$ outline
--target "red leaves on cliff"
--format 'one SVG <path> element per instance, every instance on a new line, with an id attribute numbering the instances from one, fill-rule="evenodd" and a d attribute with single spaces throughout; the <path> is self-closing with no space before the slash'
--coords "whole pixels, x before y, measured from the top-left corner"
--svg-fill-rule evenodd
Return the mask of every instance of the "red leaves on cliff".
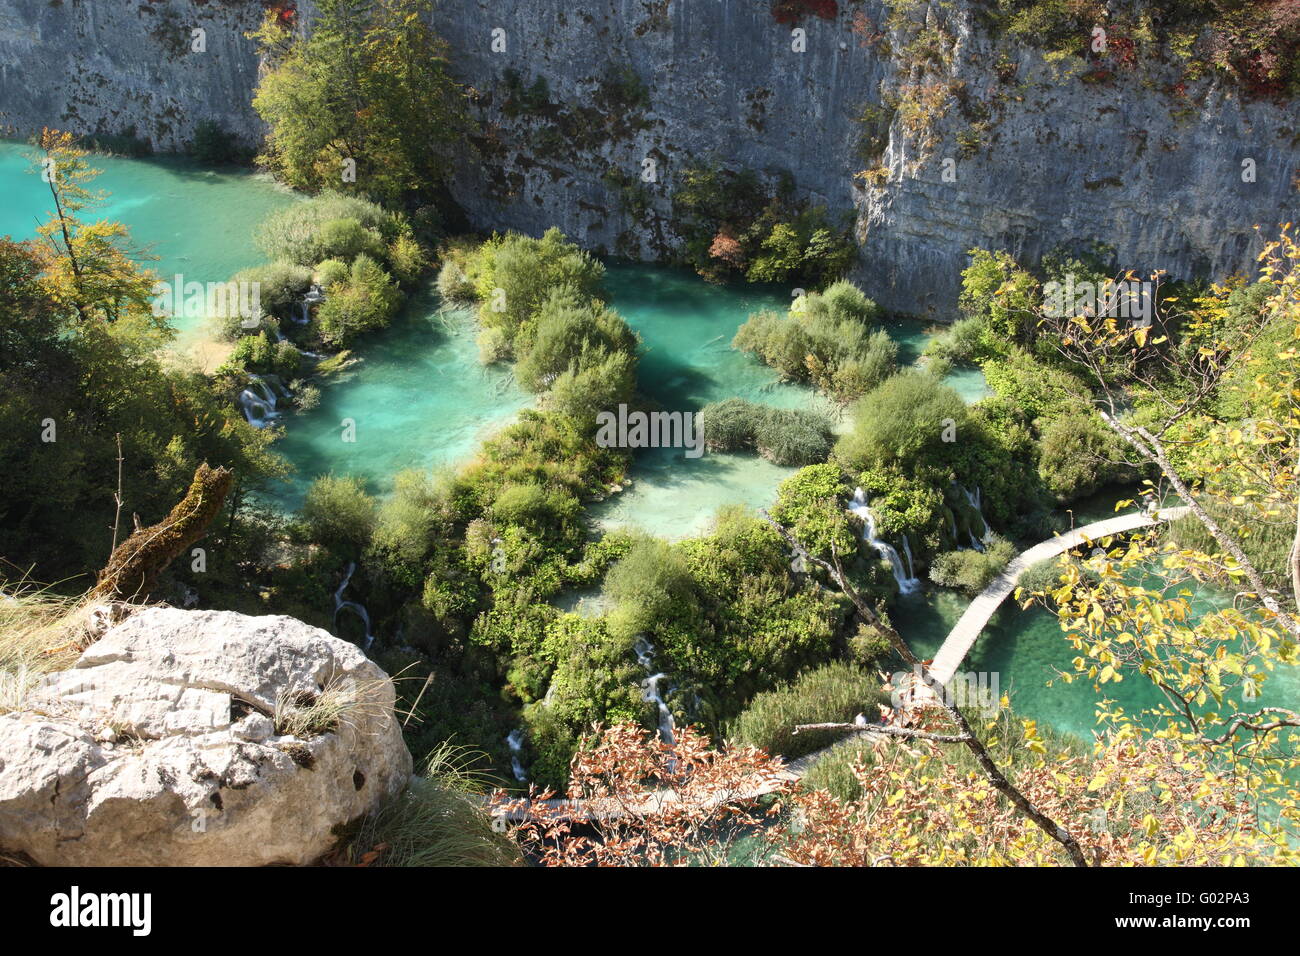
<path id="1" fill-rule="evenodd" d="M 772 0 L 771 13 L 773 18 L 778 24 L 793 25 L 798 23 L 806 16 L 810 15 L 826 20 L 834 20 L 838 15 L 838 3 L 834 0 Z"/>
<path id="2" fill-rule="evenodd" d="M 297 15 L 296 0 L 264 0 L 264 5 L 268 12 L 275 14 L 276 21 L 285 26 L 290 26 L 295 22 Z"/>

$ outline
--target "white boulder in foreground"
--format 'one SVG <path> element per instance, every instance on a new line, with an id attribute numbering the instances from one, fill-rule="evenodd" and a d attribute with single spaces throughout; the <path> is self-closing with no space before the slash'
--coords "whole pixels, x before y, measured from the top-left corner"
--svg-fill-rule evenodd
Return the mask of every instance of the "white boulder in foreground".
<path id="1" fill-rule="evenodd" d="M 290 617 L 154 608 L 139 611 L 89 647 L 71 669 L 49 676 L 24 712 L 0 715 L 0 849 L 23 853 L 43 865 L 239 865 L 300 864 L 315 861 L 336 842 L 338 828 L 400 793 L 409 779 L 412 763 L 393 713 L 394 693 L 388 677 L 355 646 Z M 277 698 L 290 709 L 276 727 Z"/>

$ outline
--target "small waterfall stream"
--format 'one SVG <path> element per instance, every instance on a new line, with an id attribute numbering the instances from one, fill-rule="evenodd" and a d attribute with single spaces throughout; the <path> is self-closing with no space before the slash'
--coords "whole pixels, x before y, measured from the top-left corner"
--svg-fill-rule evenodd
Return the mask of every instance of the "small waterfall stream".
<path id="1" fill-rule="evenodd" d="M 989 536 L 990 528 L 982 513 L 981 502 L 981 490 L 979 486 L 975 486 L 974 492 L 968 491 L 963 485 L 957 484 L 958 489 L 962 492 L 970 506 L 974 509 L 980 520 L 982 530 L 977 537 L 972 529 L 968 529 L 968 535 L 971 541 L 971 547 L 980 552 L 984 552 L 983 540 Z"/>
<path id="2" fill-rule="evenodd" d="M 237 402 L 247 421 L 257 429 L 264 428 L 279 416 L 278 400 L 273 388 L 258 375 L 249 375 L 249 385 L 238 394 Z"/>
<path id="3" fill-rule="evenodd" d="M 506 736 L 506 742 L 511 754 L 511 766 L 514 777 L 519 782 L 527 782 L 528 778 L 519 758 L 522 747 L 523 729 L 514 729 Z"/>
<path id="4" fill-rule="evenodd" d="M 922 587 L 922 581 L 910 575 L 910 545 L 904 539 L 904 546 L 908 550 L 909 566 L 906 570 L 899 553 L 892 545 L 877 537 L 875 520 L 869 508 L 869 504 L 863 489 L 859 487 L 855 489 L 853 498 L 848 507 L 850 512 L 860 517 L 864 523 L 863 539 L 874 548 L 880 556 L 888 560 L 901 593 L 906 594 L 914 593 Z"/>
<path id="5" fill-rule="evenodd" d="M 290 317 L 296 324 L 303 325 L 309 324 L 311 319 L 311 308 L 324 300 L 325 296 L 319 286 L 312 284 L 308 291 L 300 301 L 298 314 Z"/>
<path id="6" fill-rule="evenodd" d="M 659 690 L 659 682 L 667 678 L 664 673 L 655 671 L 653 660 L 654 647 L 643 636 L 635 642 L 634 648 L 639 662 L 649 675 L 641 683 L 642 699 L 648 702 L 654 702 L 657 706 L 659 715 L 658 730 L 661 741 L 670 746 L 675 743 L 674 731 L 675 727 L 672 715 Z"/>
<path id="7" fill-rule="evenodd" d="M 364 625 L 365 629 L 365 635 L 363 649 L 368 651 L 373 642 L 373 636 L 371 632 L 371 623 L 367 609 L 361 604 L 356 602 L 343 600 L 342 595 L 349 585 L 356 568 L 355 562 L 349 562 L 343 580 L 334 594 L 334 624 L 336 631 L 339 614 L 346 609 L 357 615 Z"/>

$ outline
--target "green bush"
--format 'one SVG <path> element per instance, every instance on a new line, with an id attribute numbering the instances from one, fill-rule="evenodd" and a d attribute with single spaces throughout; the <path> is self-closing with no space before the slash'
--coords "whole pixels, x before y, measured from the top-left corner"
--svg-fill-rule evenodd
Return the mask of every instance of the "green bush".
<path id="1" fill-rule="evenodd" d="M 467 257 L 465 271 L 474 284 L 476 296 L 480 303 L 479 318 L 485 328 L 499 330 L 504 347 L 513 347 L 515 337 L 521 328 L 556 290 L 564 290 L 580 300 L 602 299 L 600 284 L 604 274 L 604 265 L 565 239 L 560 229 L 550 228 L 539 240 L 513 233 L 493 237 Z"/>
<path id="2" fill-rule="evenodd" d="M 831 722 L 852 722 L 857 714 L 863 714 L 873 723 L 879 718 L 877 704 L 888 702 L 877 676 L 862 666 L 841 662 L 834 662 L 805 673 L 773 690 L 756 695 L 729 728 L 729 736 L 739 742 L 761 748 L 771 754 L 793 759 L 821 749 L 842 738 L 843 732 L 815 731 L 794 734 L 794 727 L 800 724 Z"/>
<path id="3" fill-rule="evenodd" d="M 551 384 L 547 398 L 548 407 L 579 422 L 595 423 L 598 412 L 613 410 L 618 404 L 630 401 L 635 390 L 637 357 L 629 352 L 620 352 L 607 355 L 598 362 L 568 369 L 557 376 Z"/>
<path id="4" fill-rule="evenodd" d="M 231 282 L 256 283 L 260 305 L 264 313 L 283 318 L 298 311 L 303 296 L 310 287 L 312 275 L 311 269 L 285 261 L 277 261 L 243 270 L 232 276 Z M 221 331 L 224 338 L 237 339 L 245 331 L 240 324 L 243 316 L 232 314 L 222 320 Z"/>
<path id="5" fill-rule="evenodd" d="M 568 289 L 554 289 L 544 299 L 515 344 L 518 357 L 515 374 L 522 387 L 533 392 L 545 391 L 563 373 L 571 371 L 575 373 L 603 363 L 614 353 L 635 354 L 638 340 L 621 316 L 597 301 L 583 300 Z"/>
<path id="6" fill-rule="evenodd" d="M 778 409 L 735 398 L 705 406 L 700 414 L 707 447 L 722 451 L 757 450 L 761 455 L 777 464 L 802 466 L 824 461 L 833 446 L 831 422 L 824 414 L 805 410 Z"/>
<path id="7" fill-rule="evenodd" d="M 376 230 L 367 228 L 354 218 L 340 218 L 324 222 L 312 237 L 307 254 L 312 262 L 318 262 L 325 259 L 338 259 L 350 264 L 359 256 L 364 255 L 380 261 L 385 257 L 386 251 L 382 238 Z"/>
<path id="8" fill-rule="evenodd" d="M 786 527 L 816 556 L 829 560 L 833 551 L 840 555 L 852 554 L 857 548 L 858 537 L 844 504 L 851 493 L 839 467 L 833 464 L 818 464 L 804 468 L 780 484 L 776 503 L 771 510 L 772 518 Z"/>
<path id="9" fill-rule="evenodd" d="M 330 474 L 316 479 L 308 489 L 301 512 L 310 540 L 350 555 L 360 554 L 370 542 L 376 519 L 376 501 L 367 491 L 361 479 L 354 476 L 337 477 Z"/>
<path id="10" fill-rule="evenodd" d="M 883 330 L 872 330 L 870 325 L 879 319 L 880 309 L 850 282 L 838 281 L 821 293 L 811 293 L 796 299 L 787 318 L 768 311 L 754 314 L 738 331 L 733 341 L 734 347 L 752 353 L 790 380 L 809 382 L 844 404 L 874 388 L 897 368 L 897 346 Z"/>
<path id="11" fill-rule="evenodd" d="M 852 470 L 891 468 L 909 474 L 926 465 L 943 465 L 959 452 L 960 441 L 944 441 L 945 433 L 950 428 L 961 434 L 968 415 L 965 403 L 956 392 L 925 372 L 907 370 L 894 375 L 860 399 L 854 409 L 852 430 L 836 445 L 836 455 Z"/>
<path id="12" fill-rule="evenodd" d="M 415 285 L 429 268 L 428 256 L 419 242 L 411 236 L 403 234 L 398 236 L 388 245 L 385 256 L 390 270 L 399 283 L 408 287 Z"/>
<path id="13" fill-rule="evenodd" d="M 1092 493 L 1106 484 L 1120 479 L 1131 471 L 1123 464 L 1126 445 L 1091 411 L 1079 411 L 1065 414 L 1046 423 L 1042 430 L 1038 473 L 1048 491 L 1061 503 L 1067 503 Z"/>
<path id="14" fill-rule="evenodd" d="M 384 210 L 381 206 L 360 198 L 331 192 L 324 192 L 319 195 L 287 207 L 273 214 L 258 227 L 255 238 L 258 247 L 268 258 L 308 266 L 332 255 L 328 250 L 322 251 L 327 239 L 331 242 L 364 244 L 377 238 L 382 243 L 396 238 L 403 229 L 401 218 Z"/>
<path id="15" fill-rule="evenodd" d="M 645 537 L 635 542 L 624 556 L 611 567 L 605 579 L 604 590 L 615 606 L 609 620 L 610 629 L 614 636 L 630 640 L 649 629 L 657 620 L 671 616 L 694 603 L 695 594 L 689 565 L 684 555 L 663 540 Z"/>
<path id="16" fill-rule="evenodd" d="M 350 276 L 350 267 L 347 263 L 339 259 L 327 259 L 318 263 L 315 270 L 316 281 L 322 289 L 328 291 L 332 288 L 346 283 Z"/>
<path id="17" fill-rule="evenodd" d="M 357 335 L 387 326 L 401 304 L 401 296 L 397 287 L 376 261 L 362 254 L 352 264 L 346 284 L 333 290 L 319 306 L 316 316 L 322 338 L 329 344 L 336 347 L 346 347 Z"/>
<path id="18" fill-rule="evenodd" d="M 946 552 L 936 556 L 931 566 L 930 576 L 933 581 L 941 586 L 956 588 L 973 597 L 985 589 L 1017 553 L 1012 543 L 996 535 L 986 537 L 983 553 L 972 549 Z"/>
<path id="19" fill-rule="evenodd" d="M 441 265 L 436 282 L 437 291 L 444 303 L 451 304 L 471 303 L 475 298 L 475 287 L 459 261 L 449 256 Z"/>
<path id="20" fill-rule="evenodd" d="M 942 333 L 929 340 L 924 350 L 926 355 L 944 359 L 954 364 L 973 364 L 988 354 L 985 343 L 986 319 L 972 316 L 959 319 L 951 325 Z"/>

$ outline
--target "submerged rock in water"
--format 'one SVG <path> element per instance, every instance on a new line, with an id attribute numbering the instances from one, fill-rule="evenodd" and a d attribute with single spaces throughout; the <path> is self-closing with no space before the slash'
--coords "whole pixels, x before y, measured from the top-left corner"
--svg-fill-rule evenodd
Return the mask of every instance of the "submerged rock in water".
<path id="1" fill-rule="evenodd" d="M 320 858 L 337 840 L 336 830 L 403 791 L 413 766 L 393 712 L 393 683 L 357 647 L 290 617 L 152 608 L 138 612 L 90 646 L 71 669 L 48 676 L 26 711 L 0 715 L 0 847 L 46 865 L 234 865 L 305 864 Z"/>

